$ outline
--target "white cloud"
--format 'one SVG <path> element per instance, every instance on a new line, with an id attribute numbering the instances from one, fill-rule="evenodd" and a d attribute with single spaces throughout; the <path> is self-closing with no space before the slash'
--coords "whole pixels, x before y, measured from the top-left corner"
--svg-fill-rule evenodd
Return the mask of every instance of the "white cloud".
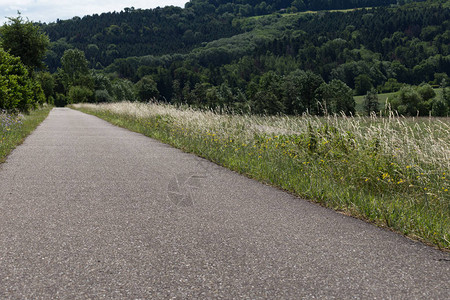
<path id="1" fill-rule="evenodd" d="M 95 1 L 89 0 L 60 0 L 56 1 L 52 0 L 0 0 L 0 20 L 1 24 L 7 21 L 6 17 L 13 17 L 17 16 L 17 11 L 21 11 L 22 17 L 27 18 L 31 21 L 54 22 L 58 19 L 70 19 L 75 16 L 83 17 L 85 15 L 100 14 L 104 12 L 121 11 L 126 7 L 132 7 L 145 9 L 149 8 L 162 7 L 170 5 L 183 7 L 188 0 L 140 0 L 136 1 L 128 0 L 99 0 Z"/>

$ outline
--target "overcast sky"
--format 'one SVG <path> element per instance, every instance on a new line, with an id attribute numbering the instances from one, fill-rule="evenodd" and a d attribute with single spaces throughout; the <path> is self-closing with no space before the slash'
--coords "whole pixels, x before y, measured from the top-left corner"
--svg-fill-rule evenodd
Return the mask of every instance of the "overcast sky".
<path id="1" fill-rule="evenodd" d="M 120 11 L 127 7 L 132 7 L 145 9 L 171 5 L 183 7 L 188 0 L 0 0 L 0 25 L 2 25 L 7 21 L 6 17 L 13 17 L 17 16 L 17 11 L 20 11 L 23 17 L 35 22 L 39 21 L 49 23 L 54 22 L 58 19 L 65 20 L 77 16 L 82 17 L 86 15 L 99 14 L 105 12 Z"/>

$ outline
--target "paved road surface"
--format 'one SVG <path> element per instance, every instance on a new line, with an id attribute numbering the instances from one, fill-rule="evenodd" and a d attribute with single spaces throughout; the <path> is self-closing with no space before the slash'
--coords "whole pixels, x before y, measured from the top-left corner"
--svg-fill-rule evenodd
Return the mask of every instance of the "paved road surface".
<path id="1" fill-rule="evenodd" d="M 450 299 L 450 255 L 355 219 L 344 216 L 292 196 L 140 135 L 113 126 L 97 118 L 72 110 L 59 108 L 52 111 L 48 118 L 0 167 L 0 299 L 47 299 L 124 298 L 128 299 L 185 298 L 305 299 L 322 298 L 351 299 Z"/>

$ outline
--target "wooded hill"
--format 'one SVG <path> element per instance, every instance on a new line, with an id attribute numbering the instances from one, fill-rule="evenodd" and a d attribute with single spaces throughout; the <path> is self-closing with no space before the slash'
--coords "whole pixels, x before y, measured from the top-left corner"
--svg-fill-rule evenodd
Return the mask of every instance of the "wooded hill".
<path id="1" fill-rule="evenodd" d="M 119 12 L 112 12 L 89 16 L 78 17 L 68 20 L 59 20 L 55 23 L 41 25 L 54 43 L 46 61 L 51 71 L 55 71 L 64 50 L 71 48 L 77 48 L 84 51 L 92 67 L 101 68 L 110 64 L 117 58 L 148 55 L 158 55 L 176 53 L 185 53 L 204 42 L 208 42 L 224 37 L 228 37 L 242 32 L 241 27 L 232 25 L 232 19 L 260 15 L 265 15 L 276 12 L 293 12 L 311 10 L 323 10 L 378 6 L 385 6 L 398 2 L 393 0 L 295 0 L 256 1 L 252 0 L 229 1 L 223 0 L 194 0 L 187 3 L 184 9 L 172 6 L 153 9 L 145 9 L 126 8 Z"/>
<path id="2" fill-rule="evenodd" d="M 403 5 L 393 5 L 391 1 L 217 1 L 195 0 L 186 4 L 186 8 L 169 7 L 146 10 L 128 8 L 118 13 L 108 13 L 41 25 L 52 39 L 52 46 L 46 60 L 52 72 L 59 66 L 66 49 L 81 49 L 86 56 L 89 67 L 100 70 L 94 73 L 83 101 L 116 101 L 124 99 L 125 88 L 128 100 L 136 99 L 145 101 L 154 98 L 167 101 L 211 108 L 231 108 L 238 111 L 297 114 L 305 112 L 322 114 L 326 105 L 328 113 L 339 112 L 354 113 L 355 107 L 352 94 L 363 95 L 374 87 L 379 92 L 399 91 L 406 84 L 429 84 L 437 87 L 447 83 L 450 67 L 450 0 L 409 1 Z M 414 100 L 399 97 L 393 101 L 393 107 L 403 113 L 426 115 L 433 109 L 435 95 L 413 90 L 403 94 Z M 58 84 L 60 73 L 55 73 L 57 94 L 68 96 L 68 87 L 82 83 Z M 369 6 L 368 8 L 340 10 L 348 7 Z M 447 100 L 441 98 L 439 105 L 445 104 Z M 121 88 L 113 87 L 120 80 Z M 328 9 L 323 11 L 309 11 L 312 9 Z"/>

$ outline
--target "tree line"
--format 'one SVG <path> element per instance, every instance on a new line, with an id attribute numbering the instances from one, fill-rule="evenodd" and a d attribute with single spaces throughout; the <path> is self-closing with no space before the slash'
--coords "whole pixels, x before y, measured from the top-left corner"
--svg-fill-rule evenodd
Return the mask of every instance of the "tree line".
<path id="1" fill-rule="evenodd" d="M 242 29 L 232 22 L 236 18 L 265 15 L 280 11 L 290 13 L 299 11 L 314 10 L 342 9 L 373 6 L 384 6 L 397 3 L 394 0 L 278 0 L 256 1 L 252 0 L 190 0 L 184 9 L 172 6 L 152 9 L 144 9 L 126 8 L 119 12 L 112 12 L 81 17 L 75 17 L 69 20 L 59 20 L 54 23 L 40 25 L 53 42 L 45 60 L 52 73 L 60 66 L 60 59 L 66 49 L 76 48 L 84 51 L 91 68 L 101 69 L 112 63 L 115 59 L 133 56 L 158 55 L 177 53 L 186 53 L 204 43 L 242 33 Z"/>
<path id="2" fill-rule="evenodd" d="M 448 85 L 448 71 L 450 67 L 450 8 L 434 0 L 395 8 L 362 9 L 349 12 L 325 12 L 313 14 L 297 14 L 286 16 L 277 14 L 259 18 L 236 19 L 234 23 L 239 25 L 244 33 L 208 43 L 186 54 L 134 57 L 117 60 L 104 71 L 139 83 L 145 76 L 145 82 L 153 81 L 152 87 L 156 87 L 153 96 L 162 100 L 212 108 L 224 106 L 261 113 L 265 112 L 293 114 L 307 112 L 314 113 L 333 112 L 334 105 L 316 105 L 324 102 L 324 93 L 303 93 L 294 88 L 297 94 L 286 91 L 293 88 L 287 86 L 290 81 L 302 83 L 302 79 L 291 79 L 301 73 L 314 74 L 327 84 L 341 82 L 356 95 L 364 95 L 370 92 L 396 92 L 406 85 L 418 85 L 424 82 L 435 88 Z M 414 108 L 403 109 L 405 100 L 393 102 L 393 107 L 409 115 L 426 115 L 433 110 L 434 99 L 424 98 L 415 102 Z M 263 83 L 268 73 L 272 74 L 272 84 L 268 86 Z M 354 110 L 348 104 L 342 106 L 345 112 L 350 113 Z M 345 88 L 336 89 L 345 94 Z"/>
<path id="3" fill-rule="evenodd" d="M 47 101 L 60 105 L 76 102 L 146 101 L 156 100 L 211 109 L 264 114 L 303 114 L 355 113 L 354 95 L 366 95 L 366 113 L 379 111 L 376 93 L 401 91 L 391 104 L 393 108 L 406 115 L 428 115 L 430 111 L 435 115 L 446 115 L 448 111 L 448 71 L 450 67 L 450 4 L 440 0 L 429 0 L 424 3 L 413 2 L 400 7 L 383 7 L 334 12 L 277 13 L 265 16 L 243 17 L 227 13 L 217 14 L 217 9 L 226 3 L 241 4 L 246 1 L 191 1 L 185 9 L 170 7 L 150 11 L 167 19 L 168 11 L 187 16 L 194 11 L 201 12 L 200 8 L 193 8 L 196 4 L 210 7 L 202 16 L 215 15 L 208 21 L 217 20 L 226 15 L 232 31 L 225 30 L 221 38 L 205 41 L 185 51 L 165 52 L 161 55 L 133 56 L 115 59 L 106 67 L 96 68 L 88 49 L 79 49 L 62 38 L 53 43 L 47 57 L 55 54 L 55 45 L 66 45 L 56 50 L 62 53 L 54 57 L 58 62 L 54 70 L 34 72 L 39 69 L 36 65 L 32 72 Z M 135 9 L 127 9 L 123 12 L 109 14 L 116 17 L 136 14 Z M 440 86 L 444 92 L 432 95 L 429 90 Z M 86 18 L 93 21 L 98 15 L 77 20 L 79 28 Z M 66 26 L 65 20 L 49 25 L 58 28 L 58 23 Z M 165 47 L 161 42 L 153 47 Z M 266 1 L 276 6 L 277 1 Z"/>

